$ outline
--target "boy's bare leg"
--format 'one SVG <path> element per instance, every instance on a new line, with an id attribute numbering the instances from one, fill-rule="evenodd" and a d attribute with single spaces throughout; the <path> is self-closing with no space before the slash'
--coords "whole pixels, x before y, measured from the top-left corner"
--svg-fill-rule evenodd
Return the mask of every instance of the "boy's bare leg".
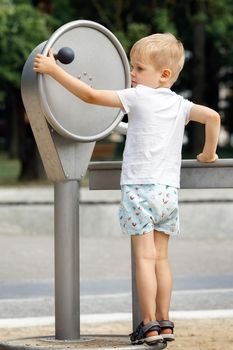
<path id="1" fill-rule="evenodd" d="M 156 250 L 156 261 L 155 270 L 157 281 L 157 285 L 156 308 L 156 320 L 169 320 L 169 313 L 171 296 L 172 288 L 172 277 L 171 270 L 168 258 L 168 251 L 169 235 L 156 231 L 154 231 L 154 238 Z M 171 329 L 164 329 L 162 333 L 171 333 Z"/>
<path id="2" fill-rule="evenodd" d="M 136 279 L 137 291 L 139 302 L 144 324 L 155 320 L 156 306 L 155 299 L 156 301 L 157 285 L 155 271 L 155 263 L 156 255 L 154 237 L 154 231 L 142 235 L 132 236 L 132 243 L 135 265 Z"/>

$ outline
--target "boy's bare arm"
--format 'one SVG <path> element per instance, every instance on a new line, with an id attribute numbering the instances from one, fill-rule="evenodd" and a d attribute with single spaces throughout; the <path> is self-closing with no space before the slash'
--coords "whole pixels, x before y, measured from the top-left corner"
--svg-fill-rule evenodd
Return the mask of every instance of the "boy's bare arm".
<path id="1" fill-rule="evenodd" d="M 98 90 L 92 88 L 87 84 L 74 77 L 65 71 L 59 66 L 57 65 L 53 55 L 53 51 L 51 49 L 48 56 L 40 54 L 36 55 L 33 68 L 35 72 L 49 75 L 73 94 L 85 102 L 104 106 L 115 107 L 123 108 L 120 99 L 115 91 L 107 90 Z"/>
<path id="2" fill-rule="evenodd" d="M 219 114 L 215 111 L 205 106 L 199 105 L 194 104 L 192 108 L 191 108 L 189 120 L 191 121 L 195 121 L 200 123 L 205 124 L 205 141 L 202 153 L 197 156 L 197 159 L 201 162 L 213 162 L 218 159 L 216 152 L 220 130 L 221 119 Z"/>

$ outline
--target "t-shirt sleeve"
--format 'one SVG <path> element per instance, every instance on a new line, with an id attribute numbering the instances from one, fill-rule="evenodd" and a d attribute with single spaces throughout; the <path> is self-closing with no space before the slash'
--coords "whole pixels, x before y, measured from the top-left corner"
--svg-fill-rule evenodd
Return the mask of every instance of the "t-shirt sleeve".
<path id="1" fill-rule="evenodd" d="M 186 116 L 185 121 L 185 125 L 187 125 L 188 124 L 190 120 L 189 120 L 191 108 L 192 108 L 194 104 L 192 104 L 194 103 L 188 100 L 185 100 L 185 112 Z"/>
<path id="2" fill-rule="evenodd" d="M 121 91 L 116 91 L 121 102 L 123 106 L 123 112 L 127 114 L 130 110 L 135 100 L 136 93 L 136 89 L 134 88 L 127 88 L 129 89 L 119 90 Z"/>

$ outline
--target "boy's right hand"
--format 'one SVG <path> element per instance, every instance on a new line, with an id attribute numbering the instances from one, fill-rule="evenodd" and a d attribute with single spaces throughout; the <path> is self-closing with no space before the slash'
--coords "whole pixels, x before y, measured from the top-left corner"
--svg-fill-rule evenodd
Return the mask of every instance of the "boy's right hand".
<path id="1" fill-rule="evenodd" d="M 199 162 L 208 163 L 212 163 L 216 161 L 217 159 L 218 161 L 218 156 L 217 154 L 213 155 L 215 156 L 211 158 L 206 156 L 204 153 L 199 153 L 201 154 L 197 155 L 197 159 Z"/>
<path id="2" fill-rule="evenodd" d="M 37 54 L 34 60 L 34 65 L 33 70 L 38 73 L 48 74 L 51 75 L 57 67 L 55 58 L 54 57 L 53 51 L 54 50 L 50 49 L 48 55 L 48 56 L 43 55 L 41 54 Z"/>

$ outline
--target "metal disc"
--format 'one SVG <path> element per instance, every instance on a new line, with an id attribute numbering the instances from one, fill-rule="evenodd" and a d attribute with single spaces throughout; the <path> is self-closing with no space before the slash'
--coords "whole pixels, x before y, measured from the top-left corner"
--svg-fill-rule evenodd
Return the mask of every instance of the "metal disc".
<path id="1" fill-rule="evenodd" d="M 75 58 L 70 64 L 64 65 L 58 61 L 57 64 L 67 71 L 67 72 L 97 89 L 116 90 L 124 89 L 130 86 L 130 77 L 128 61 L 124 50 L 119 42 L 111 32 L 100 24 L 90 21 L 80 20 L 67 23 L 61 27 L 52 35 L 43 48 L 42 53 L 46 55 L 51 47 L 57 53 L 61 47 L 69 47 L 75 52 Z M 85 103 L 65 89 L 49 76 L 39 74 L 38 84 L 42 108 L 46 118 L 51 126 L 61 135 L 78 141 L 85 142 L 95 141 L 108 135 L 117 125 L 121 121 L 123 114 L 119 109 L 92 105 Z"/>

